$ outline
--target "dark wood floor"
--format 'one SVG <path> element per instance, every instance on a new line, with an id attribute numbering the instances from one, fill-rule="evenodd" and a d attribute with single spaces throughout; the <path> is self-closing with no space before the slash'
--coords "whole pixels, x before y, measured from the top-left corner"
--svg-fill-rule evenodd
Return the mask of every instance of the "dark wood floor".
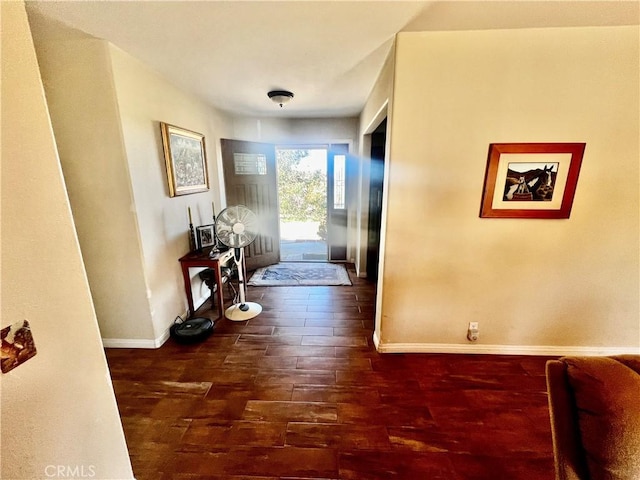
<path id="1" fill-rule="evenodd" d="M 204 342 L 193 346 L 179 345 L 170 340 L 158 350 L 107 349 L 107 355 L 135 475 L 138 480 L 269 479 L 464 479 L 553 480 L 552 448 L 544 373 L 545 357 L 420 354 L 378 354 L 372 344 L 375 286 L 350 274 L 354 287 L 249 287 L 248 299 L 262 304 L 264 312 L 247 322 L 219 321 L 215 333 Z M 197 316 L 210 315 L 207 304 Z"/>

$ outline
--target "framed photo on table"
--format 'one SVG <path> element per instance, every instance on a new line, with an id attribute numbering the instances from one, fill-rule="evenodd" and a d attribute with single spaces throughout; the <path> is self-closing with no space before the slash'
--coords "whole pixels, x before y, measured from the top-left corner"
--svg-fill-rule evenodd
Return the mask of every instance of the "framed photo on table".
<path id="1" fill-rule="evenodd" d="M 169 193 L 171 197 L 207 191 L 209 190 L 209 185 L 206 156 L 204 135 L 161 122 L 162 141 L 168 181 Z"/>
<path id="2" fill-rule="evenodd" d="M 481 204 L 480 218 L 523 218 L 556 219 L 569 218 L 577 185 L 578 178 L 586 144 L 582 143 L 490 143 Z"/>
<path id="3" fill-rule="evenodd" d="M 213 246 L 215 243 L 214 225 L 212 224 L 210 225 L 205 225 L 196 227 L 196 238 L 197 236 L 198 249 Z"/>

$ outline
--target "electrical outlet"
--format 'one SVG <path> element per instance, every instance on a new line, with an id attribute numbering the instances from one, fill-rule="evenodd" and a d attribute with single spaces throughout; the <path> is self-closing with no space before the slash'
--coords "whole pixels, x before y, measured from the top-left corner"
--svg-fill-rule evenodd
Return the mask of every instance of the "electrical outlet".
<path id="1" fill-rule="evenodd" d="M 477 322 L 469 322 L 469 325 L 467 335 L 467 339 L 472 342 L 474 342 L 478 340 L 479 336 L 479 323 Z"/>

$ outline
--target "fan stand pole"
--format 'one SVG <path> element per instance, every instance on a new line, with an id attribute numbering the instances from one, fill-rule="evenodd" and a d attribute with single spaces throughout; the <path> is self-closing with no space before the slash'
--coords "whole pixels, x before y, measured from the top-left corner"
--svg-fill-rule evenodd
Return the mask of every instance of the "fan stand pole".
<path id="1" fill-rule="evenodd" d="M 240 303 L 235 304 L 225 310 L 225 317 L 233 321 L 242 321 L 247 320 L 256 316 L 262 311 L 261 305 L 251 302 L 246 302 L 245 293 L 244 266 L 243 264 L 244 258 L 244 248 L 235 248 L 234 253 L 234 260 L 236 264 L 238 272 L 239 294 Z"/>

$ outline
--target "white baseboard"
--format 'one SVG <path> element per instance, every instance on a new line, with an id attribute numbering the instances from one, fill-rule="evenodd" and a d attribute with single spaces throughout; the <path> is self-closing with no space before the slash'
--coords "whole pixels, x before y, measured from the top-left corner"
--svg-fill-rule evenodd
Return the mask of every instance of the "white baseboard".
<path id="1" fill-rule="evenodd" d="M 170 335 L 170 330 L 171 326 L 169 326 L 162 334 L 161 336 L 155 339 L 155 342 L 157 346 L 156 348 L 158 348 L 161 346 L 169 339 Z"/>
<path id="2" fill-rule="evenodd" d="M 127 339 L 107 338 L 103 338 L 102 341 L 104 348 L 127 348 L 150 349 L 155 349 L 160 347 L 164 342 L 160 343 L 158 339 L 154 340 L 148 339 Z"/>
<path id="3" fill-rule="evenodd" d="M 373 338 L 374 345 L 377 351 L 381 353 L 386 353 L 382 351 L 381 350 L 381 346 L 379 337 L 377 331 L 374 331 Z"/>
<path id="4" fill-rule="evenodd" d="M 590 346 L 538 346 L 516 345 L 490 345 L 440 344 L 396 343 L 382 343 L 374 332 L 373 340 L 378 352 L 383 353 L 441 353 L 464 354 L 485 354 L 508 355 L 553 356 L 600 356 L 607 355 L 640 354 L 640 347 L 612 347 Z"/>
<path id="5" fill-rule="evenodd" d="M 151 349 L 155 349 L 161 347 L 169 338 L 171 325 L 169 325 L 160 336 L 155 339 L 128 339 L 106 338 L 102 338 L 102 343 L 105 348 L 128 348 Z M 187 318 L 186 311 L 182 316 L 182 318 Z"/>
<path id="6" fill-rule="evenodd" d="M 161 336 L 155 339 L 125 339 L 103 338 L 102 343 L 105 348 L 128 348 L 151 349 L 155 349 L 161 347 L 166 342 L 170 335 L 169 332 L 169 326 Z"/>

